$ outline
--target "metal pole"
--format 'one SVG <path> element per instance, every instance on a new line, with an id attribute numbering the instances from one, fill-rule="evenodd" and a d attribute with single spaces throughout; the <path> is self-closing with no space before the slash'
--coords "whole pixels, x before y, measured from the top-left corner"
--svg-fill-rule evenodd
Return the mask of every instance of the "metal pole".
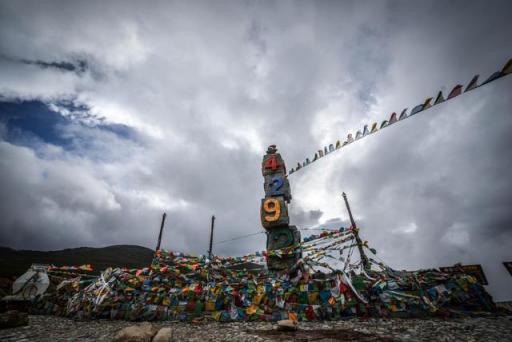
<path id="1" fill-rule="evenodd" d="M 363 249 L 363 244 L 359 236 L 359 231 L 353 218 L 349 203 L 348 202 L 347 196 L 344 191 L 341 196 L 343 196 L 350 219 L 353 230 L 353 233 L 355 237 L 358 249 L 364 269 L 366 270 L 370 269 L 370 265 L 367 257 Z"/>
<path id="2" fill-rule="evenodd" d="M 158 251 L 160 249 L 162 236 L 164 226 L 166 217 L 166 213 L 164 211 L 162 218 L 160 230 L 157 244 L 156 251 Z"/>
<path id="3" fill-rule="evenodd" d="M 214 226 L 215 216 L 212 215 L 211 222 L 211 230 L 210 237 L 209 246 L 208 257 L 210 261 L 212 257 L 212 252 L 213 236 Z"/>

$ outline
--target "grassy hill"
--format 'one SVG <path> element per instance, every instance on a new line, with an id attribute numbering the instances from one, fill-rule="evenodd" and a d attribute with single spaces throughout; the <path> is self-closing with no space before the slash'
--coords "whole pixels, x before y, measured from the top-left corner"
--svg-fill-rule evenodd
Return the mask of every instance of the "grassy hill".
<path id="1" fill-rule="evenodd" d="M 100 248 L 96 248 L 84 247 L 52 251 L 15 250 L 7 247 L 0 247 L 0 276 L 7 277 L 18 276 L 24 273 L 32 263 L 52 264 L 57 266 L 68 265 L 78 266 L 84 264 L 92 264 L 94 269 L 94 273 L 97 274 L 108 267 L 117 267 L 140 268 L 148 266 L 151 262 L 153 255 L 153 250 L 144 247 L 133 245 L 117 245 Z"/>

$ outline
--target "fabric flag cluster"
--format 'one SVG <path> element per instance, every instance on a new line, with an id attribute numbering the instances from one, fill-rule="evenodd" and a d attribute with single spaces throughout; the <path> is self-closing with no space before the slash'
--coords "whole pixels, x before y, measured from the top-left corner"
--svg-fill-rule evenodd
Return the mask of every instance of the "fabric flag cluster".
<path id="1" fill-rule="evenodd" d="M 469 274 L 432 269 L 409 272 L 394 270 L 381 261 L 377 261 L 376 251 L 365 241 L 362 246 L 373 254 L 368 258 L 374 269 L 365 269 L 359 259 L 351 259 L 355 247 L 353 229 L 343 227 L 333 231 L 326 231 L 305 238 L 300 244 L 302 256 L 295 267 L 303 269 L 303 274 L 268 272 L 261 268 L 253 267 L 263 257 L 268 258 L 270 253 L 281 256 L 293 252 L 294 246 L 259 252 L 247 256 L 223 258 L 216 255 L 210 258 L 163 250 L 157 250 L 151 264 L 141 269 L 107 268 L 98 278 L 82 274 L 49 272 L 51 291 L 36 297 L 30 302 L 30 314 L 52 314 L 81 320 L 98 319 L 120 319 L 132 321 L 174 321 L 200 323 L 214 320 L 220 322 L 245 321 L 275 322 L 280 320 L 311 321 L 340 320 L 356 316 L 371 317 L 459 317 L 480 314 L 491 315 L 497 307 L 478 279 Z"/>
<path id="2" fill-rule="evenodd" d="M 510 59 L 501 70 L 493 73 L 482 83 L 478 84 L 479 75 L 475 75 L 470 81 L 466 87 L 460 84 L 456 85 L 445 98 L 441 90 L 435 97 L 428 97 L 421 103 L 412 108 L 408 115 L 408 108 L 403 109 L 399 115 L 395 112 L 391 114 L 388 120 L 384 120 L 380 125 L 376 122 L 369 127 L 365 125 L 362 131 L 358 130 L 355 135 L 351 133 L 347 135 L 347 139 L 343 142 L 339 140 L 335 143 L 318 150 L 314 155 L 312 159 L 307 158 L 301 163 L 297 163 L 297 166 L 289 171 L 289 176 L 330 153 L 334 152 L 351 143 L 372 134 L 397 122 L 413 116 L 434 106 L 456 97 L 462 94 L 487 84 L 512 73 L 512 59 Z"/>

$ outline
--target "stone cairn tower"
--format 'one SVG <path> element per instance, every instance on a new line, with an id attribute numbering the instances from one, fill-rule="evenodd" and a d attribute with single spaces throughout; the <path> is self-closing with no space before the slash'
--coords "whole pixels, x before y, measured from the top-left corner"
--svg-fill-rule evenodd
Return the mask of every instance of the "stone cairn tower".
<path id="1" fill-rule="evenodd" d="M 264 178 L 265 199 L 262 199 L 260 213 L 262 225 L 267 230 L 267 265 L 269 270 L 278 272 L 287 271 L 292 267 L 301 256 L 301 252 L 298 246 L 300 243 L 300 231 L 294 226 L 290 226 L 287 205 L 292 199 L 289 182 L 287 178 L 285 164 L 275 145 L 270 145 L 262 162 L 262 174 Z M 290 253 L 282 253 L 282 248 L 289 248 Z"/>

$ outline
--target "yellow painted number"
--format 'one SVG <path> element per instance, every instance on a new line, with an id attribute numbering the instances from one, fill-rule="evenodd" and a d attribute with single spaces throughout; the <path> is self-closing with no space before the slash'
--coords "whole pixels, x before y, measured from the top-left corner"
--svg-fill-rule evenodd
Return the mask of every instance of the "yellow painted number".
<path id="1" fill-rule="evenodd" d="M 265 213 L 269 214 L 271 215 L 265 215 L 264 218 L 266 222 L 273 222 L 278 221 L 281 215 L 281 210 L 280 203 L 277 199 L 271 198 L 264 200 L 263 207 L 263 209 Z"/>

